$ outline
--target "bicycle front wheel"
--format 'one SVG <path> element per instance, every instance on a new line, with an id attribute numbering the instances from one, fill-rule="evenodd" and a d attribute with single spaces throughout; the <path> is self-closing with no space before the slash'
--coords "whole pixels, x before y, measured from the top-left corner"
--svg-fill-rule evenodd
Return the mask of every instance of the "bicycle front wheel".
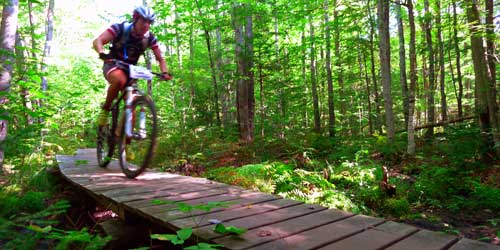
<path id="1" fill-rule="evenodd" d="M 129 178 L 134 178 L 139 175 L 150 165 L 153 160 L 156 144 L 157 129 L 156 116 L 156 112 L 153 101 L 148 96 L 137 96 L 132 103 L 131 107 L 132 111 L 131 128 L 131 134 L 127 135 L 126 126 L 127 120 L 122 128 L 120 140 L 119 160 L 123 173 Z"/>

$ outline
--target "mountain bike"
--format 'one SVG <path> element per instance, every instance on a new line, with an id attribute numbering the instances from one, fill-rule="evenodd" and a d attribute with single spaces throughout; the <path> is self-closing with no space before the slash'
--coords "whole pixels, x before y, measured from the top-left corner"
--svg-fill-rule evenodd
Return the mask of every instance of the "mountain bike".
<path id="1" fill-rule="evenodd" d="M 116 65 L 128 68 L 129 78 L 125 88 L 114 101 L 112 105 L 108 125 L 106 126 L 98 126 L 97 141 L 97 157 L 99 166 L 104 168 L 108 166 L 115 153 L 115 147 L 118 146 L 118 154 L 119 164 L 124 174 L 129 178 L 134 178 L 141 174 L 151 163 L 155 154 L 157 131 L 157 116 L 153 100 L 138 87 L 138 79 L 146 79 L 150 80 L 154 75 L 161 76 L 161 73 L 154 73 L 142 67 L 136 66 L 119 60 L 111 59 Z"/>

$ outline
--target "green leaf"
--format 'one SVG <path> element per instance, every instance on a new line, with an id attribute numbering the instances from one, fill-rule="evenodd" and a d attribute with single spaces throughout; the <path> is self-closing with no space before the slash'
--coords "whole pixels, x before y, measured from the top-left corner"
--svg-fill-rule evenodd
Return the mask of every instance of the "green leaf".
<path id="1" fill-rule="evenodd" d="M 189 239 L 189 238 L 192 234 L 192 228 L 183 228 L 177 231 L 177 233 L 178 237 L 183 240 L 185 240 Z"/>
<path id="2" fill-rule="evenodd" d="M 176 238 L 171 240 L 171 243 L 175 245 L 182 245 L 184 242 L 184 240 L 180 239 L 177 237 Z"/>
<path id="3" fill-rule="evenodd" d="M 35 225 L 30 225 L 27 227 L 30 231 L 31 230 L 35 232 L 44 233 L 48 233 L 52 230 L 52 226 L 47 226 L 43 228 L 39 227 L 41 226 Z"/>
<path id="4" fill-rule="evenodd" d="M 225 226 L 222 224 L 217 224 L 215 228 L 214 229 L 215 232 L 218 233 L 222 234 L 229 233 L 240 235 L 248 231 L 247 230 L 247 229 L 235 227 L 236 226 Z"/>
<path id="5" fill-rule="evenodd" d="M 152 233 L 151 238 L 154 239 L 165 241 L 171 241 L 175 239 L 177 239 L 177 235 L 169 234 L 153 234 Z"/>
<path id="6" fill-rule="evenodd" d="M 216 250 L 220 248 L 218 247 L 223 247 L 223 245 L 217 244 L 199 243 L 196 245 L 184 248 L 184 250 Z"/>
<path id="7" fill-rule="evenodd" d="M 153 201 L 152 199 L 152 204 L 156 205 L 171 204 L 176 203 L 172 201 L 166 201 L 154 199 Z"/>
<path id="8" fill-rule="evenodd" d="M 77 166 L 84 165 L 88 163 L 88 160 L 75 160 L 75 165 Z"/>

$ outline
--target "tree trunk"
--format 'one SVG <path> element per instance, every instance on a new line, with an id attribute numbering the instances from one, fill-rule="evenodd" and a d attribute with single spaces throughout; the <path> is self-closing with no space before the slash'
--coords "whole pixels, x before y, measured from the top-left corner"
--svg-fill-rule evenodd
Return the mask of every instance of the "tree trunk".
<path id="1" fill-rule="evenodd" d="M 456 55 L 457 78 L 459 88 L 458 91 L 457 101 L 458 111 L 458 116 L 461 117 L 463 116 L 463 107 L 462 103 L 463 93 L 463 84 L 462 79 L 461 64 L 461 60 L 458 36 L 458 34 L 457 9 L 456 3 L 457 2 L 453 1 L 453 38 L 454 48 Z"/>
<path id="2" fill-rule="evenodd" d="M 302 79 L 305 84 L 306 82 L 306 48 L 307 48 L 305 32 L 305 23 L 302 28 L 301 37 L 301 44 L 302 50 L 301 63 Z M 308 107 L 308 97 L 306 94 L 308 94 L 308 86 L 306 83 L 304 86 L 305 92 L 304 90 L 305 95 L 302 96 L 302 103 L 304 107 Z M 303 127 L 308 129 L 309 125 L 309 116 L 308 109 L 305 109 L 305 112 L 303 112 L 303 122 L 304 120 Z"/>
<path id="3" fill-rule="evenodd" d="M 486 43 L 487 47 L 486 47 L 488 67 L 489 71 L 489 77 L 491 81 L 491 86 L 496 86 L 496 64 L 500 63 L 496 55 L 496 47 L 495 40 L 499 36 L 495 34 L 495 30 L 494 17 L 493 13 L 494 11 L 494 7 L 493 0 L 485 0 L 486 4 L 486 20 L 485 18 L 486 26 Z M 495 91 L 495 88 L 492 88 L 492 91 Z M 497 93 L 493 93 L 495 97 Z"/>
<path id="4" fill-rule="evenodd" d="M 253 109 L 252 105 L 254 105 L 253 96 L 253 78 L 252 71 L 250 67 L 254 65 L 251 59 L 253 55 L 253 48 L 251 43 L 252 33 L 252 27 L 251 16 L 244 16 L 249 14 L 245 12 L 245 4 L 235 4 L 233 7 L 233 14 L 232 19 L 235 36 L 235 50 L 238 80 L 237 81 L 237 95 L 236 99 L 237 103 L 237 119 L 239 126 L 239 137 L 242 143 L 249 143 L 253 141 Z M 244 26 L 243 20 L 246 20 L 246 25 Z"/>
<path id="5" fill-rule="evenodd" d="M 313 99 L 314 119 L 314 131 L 319 134 L 321 131 L 320 111 L 319 108 L 319 99 L 317 87 L 316 76 L 316 62 L 315 41 L 314 43 L 315 37 L 313 19 L 312 20 L 312 13 L 309 17 L 310 33 L 310 70 L 312 94 Z"/>
<path id="6" fill-rule="evenodd" d="M 4 3 L 0 28 L 0 52 L 1 65 L 0 70 L 0 93 L 2 94 L 0 98 L 0 104 L 3 110 L 7 110 L 3 107 L 8 102 L 7 95 L 9 91 L 12 77 L 12 71 L 15 60 L 15 51 L 14 51 L 18 20 L 18 0 L 6 0 Z M 6 111 L 0 115 L 0 173 L 3 173 L 4 151 L 4 142 L 8 133 L 8 121 L 5 117 L 10 116 Z"/>
<path id="7" fill-rule="evenodd" d="M 436 8 L 437 12 L 436 16 L 437 36 L 438 43 L 439 49 L 439 63 L 440 73 L 439 82 L 440 86 L 441 106 L 441 120 L 444 121 L 448 120 L 447 111 L 447 104 L 445 84 L 445 64 L 444 49 L 444 45 L 442 37 L 442 33 L 441 12 L 441 0 L 436 0 Z"/>
<path id="8" fill-rule="evenodd" d="M 396 3 L 397 20 L 398 24 L 399 46 L 399 55 L 400 77 L 400 81 L 402 92 L 403 105 L 403 109 L 405 121 L 405 128 L 409 127 L 408 126 L 408 90 L 406 70 L 406 55 L 405 48 L 404 31 L 403 22 L 401 14 L 401 5 Z"/>
<path id="9" fill-rule="evenodd" d="M 41 70 L 42 74 L 46 72 L 47 68 L 46 66 L 47 64 L 47 58 L 51 55 L 51 51 L 53 36 L 53 27 L 54 5 L 54 0 L 49 0 L 49 5 L 47 10 L 46 29 L 46 38 L 43 55 L 42 62 Z M 46 77 L 42 77 L 42 81 L 41 88 L 43 92 L 47 91 L 48 85 Z"/>
<path id="10" fill-rule="evenodd" d="M 435 64 L 433 44 L 432 37 L 432 15 L 429 9 L 429 0 L 425 0 L 424 2 L 425 16 L 424 25 L 428 54 L 429 66 L 428 70 L 429 76 L 428 81 L 429 85 L 427 92 L 427 123 L 433 123 L 435 120 L 435 103 L 434 99 L 435 89 Z M 433 127 L 426 131 L 426 137 L 430 137 L 433 136 Z"/>
<path id="11" fill-rule="evenodd" d="M 391 77 L 390 54 L 390 47 L 389 24 L 389 0 L 379 0 L 378 5 L 379 22 L 380 46 L 379 50 L 380 50 L 381 78 L 382 82 L 385 112 L 386 123 L 387 129 L 387 135 L 390 142 L 393 142 L 395 133 L 393 111 L 393 106 L 391 88 Z"/>
<path id="12" fill-rule="evenodd" d="M 340 112 L 344 117 L 348 117 L 347 114 L 346 102 L 348 98 L 344 95 L 345 88 L 342 64 L 341 51 L 341 42 L 340 44 L 341 34 L 340 36 L 341 29 L 337 9 L 335 8 L 333 13 L 334 15 L 334 28 L 335 58 L 336 62 L 335 63 L 339 90 L 339 94 Z M 343 123 L 349 125 L 350 121 L 346 123 Z M 341 125 L 342 127 L 342 122 Z"/>
<path id="13" fill-rule="evenodd" d="M 372 103 L 370 87 L 371 83 L 370 84 L 370 79 L 367 67 L 368 64 L 367 61 L 366 49 L 365 51 L 361 51 L 363 58 L 364 65 L 365 65 L 364 69 L 364 73 L 366 85 L 366 92 L 368 111 L 368 115 L 369 133 L 371 137 L 374 133 L 373 128 L 372 109 Z"/>
<path id="14" fill-rule="evenodd" d="M 280 73 L 277 77 L 278 77 L 277 81 L 279 86 L 277 91 L 279 100 L 278 101 L 278 108 L 280 112 L 281 117 L 279 123 L 279 131 L 278 135 L 282 140 L 285 136 L 286 116 L 286 103 L 283 85 L 283 79 Z M 280 51 L 279 40 L 279 27 L 278 12 L 276 8 L 277 3 L 274 1 L 273 17 L 274 21 L 273 26 L 274 24 L 274 42 L 276 62 L 275 63 L 275 70 L 278 72 L 282 70 L 286 70 L 282 66 Z"/>
<path id="15" fill-rule="evenodd" d="M 329 0 L 324 0 L 324 7 L 325 15 L 324 13 L 325 25 L 325 35 L 326 57 L 326 68 L 328 88 L 328 108 L 329 120 L 328 129 L 330 137 L 335 137 L 335 116 L 334 101 L 333 82 L 332 78 L 331 59 L 331 47 L 329 15 L 328 13 L 329 9 Z"/>
<path id="16" fill-rule="evenodd" d="M 380 107 L 381 107 L 379 94 L 379 90 L 377 82 L 378 77 L 376 72 L 375 63 L 375 44 L 374 40 L 375 32 L 375 22 L 372 17 L 371 8 L 370 4 L 371 0 L 367 0 L 367 7 L 370 23 L 370 51 L 371 69 L 371 73 L 374 90 L 373 93 L 375 98 L 376 120 L 375 118 L 376 123 L 375 124 L 376 130 L 378 130 L 380 135 L 383 133 L 382 128 L 382 118 L 381 111 Z"/>
<path id="17" fill-rule="evenodd" d="M 249 124 L 248 125 L 248 138 L 247 142 L 252 142 L 253 140 L 254 123 L 255 109 L 255 100 L 254 87 L 255 83 L 254 76 L 254 51 L 253 42 L 254 38 L 253 31 L 253 17 L 250 11 L 250 5 L 245 5 L 247 14 L 246 18 L 245 33 L 245 57 L 244 55 L 245 63 L 245 78 L 248 95 L 247 99 Z"/>
<path id="18" fill-rule="evenodd" d="M 495 92 L 488 70 L 489 66 L 485 56 L 485 49 L 483 45 L 484 40 L 480 33 L 478 26 L 481 24 L 477 0 L 472 0 L 467 7 L 467 17 L 470 31 L 472 59 L 473 61 L 475 77 L 476 93 L 475 97 L 477 105 L 476 109 L 478 113 L 480 126 L 484 142 L 491 150 L 498 141 L 498 127 L 497 112 L 498 108 L 496 103 Z M 490 158 L 489 154 L 485 154 L 483 159 L 486 160 Z"/>
<path id="19" fill-rule="evenodd" d="M 410 35 L 409 51 L 410 61 L 410 82 L 408 94 L 408 118 L 407 138 L 408 142 L 407 149 L 407 153 L 411 156 L 415 156 L 416 148 L 414 136 L 415 132 L 415 114 L 414 116 L 415 108 L 415 92 L 417 80 L 417 74 L 416 45 L 416 30 L 415 26 L 414 13 L 412 1 L 408 1 L 408 6 L 407 4 L 409 21 Z"/>

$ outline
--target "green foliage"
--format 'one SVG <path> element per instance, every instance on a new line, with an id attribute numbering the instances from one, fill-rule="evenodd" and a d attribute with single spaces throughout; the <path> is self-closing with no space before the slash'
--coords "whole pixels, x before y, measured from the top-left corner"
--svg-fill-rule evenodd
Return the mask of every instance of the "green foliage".
<path id="1" fill-rule="evenodd" d="M 400 199 L 394 198 L 390 198 L 385 201 L 384 208 L 385 212 L 397 217 L 401 217 L 406 215 L 410 213 L 410 204 L 406 198 L 398 198 Z"/>
<path id="2" fill-rule="evenodd" d="M 180 245 L 184 244 L 185 241 L 191 237 L 192 233 L 192 229 L 190 228 L 183 228 L 179 230 L 178 230 L 175 235 L 173 234 L 152 234 L 151 237 L 152 239 L 156 239 L 164 241 L 168 241 L 175 245 Z"/>
<path id="3" fill-rule="evenodd" d="M 6 249 L 35 249 L 38 244 L 51 244 L 55 245 L 55 249 L 71 249 L 76 248 L 92 250 L 102 249 L 106 242 L 110 240 L 110 237 L 103 238 L 97 235 L 91 235 L 85 227 L 79 231 L 66 231 L 54 227 L 57 221 L 46 219 L 65 213 L 70 205 L 67 201 L 62 200 L 49 206 L 37 206 L 40 204 L 32 202 L 39 200 L 46 195 L 32 192 L 27 199 L 33 199 L 33 201 L 24 201 L 20 198 L 19 203 L 27 205 L 30 209 L 11 211 L 17 214 L 6 219 L 3 215 L 0 218 L 0 239 L 7 242 L 3 247 Z M 31 213 L 23 213 L 20 211 L 26 211 Z"/>
<path id="4" fill-rule="evenodd" d="M 197 245 L 191 246 L 184 248 L 186 250 L 216 250 L 223 246 L 224 245 L 217 244 L 199 243 Z"/>
<path id="5" fill-rule="evenodd" d="M 234 226 L 226 226 L 221 223 L 220 223 L 216 225 L 214 229 L 215 232 L 221 234 L 234 234 L 239 235 L 243 234 L 247 232 L 247 229 L 243 228 L 239 228 Z"/>

